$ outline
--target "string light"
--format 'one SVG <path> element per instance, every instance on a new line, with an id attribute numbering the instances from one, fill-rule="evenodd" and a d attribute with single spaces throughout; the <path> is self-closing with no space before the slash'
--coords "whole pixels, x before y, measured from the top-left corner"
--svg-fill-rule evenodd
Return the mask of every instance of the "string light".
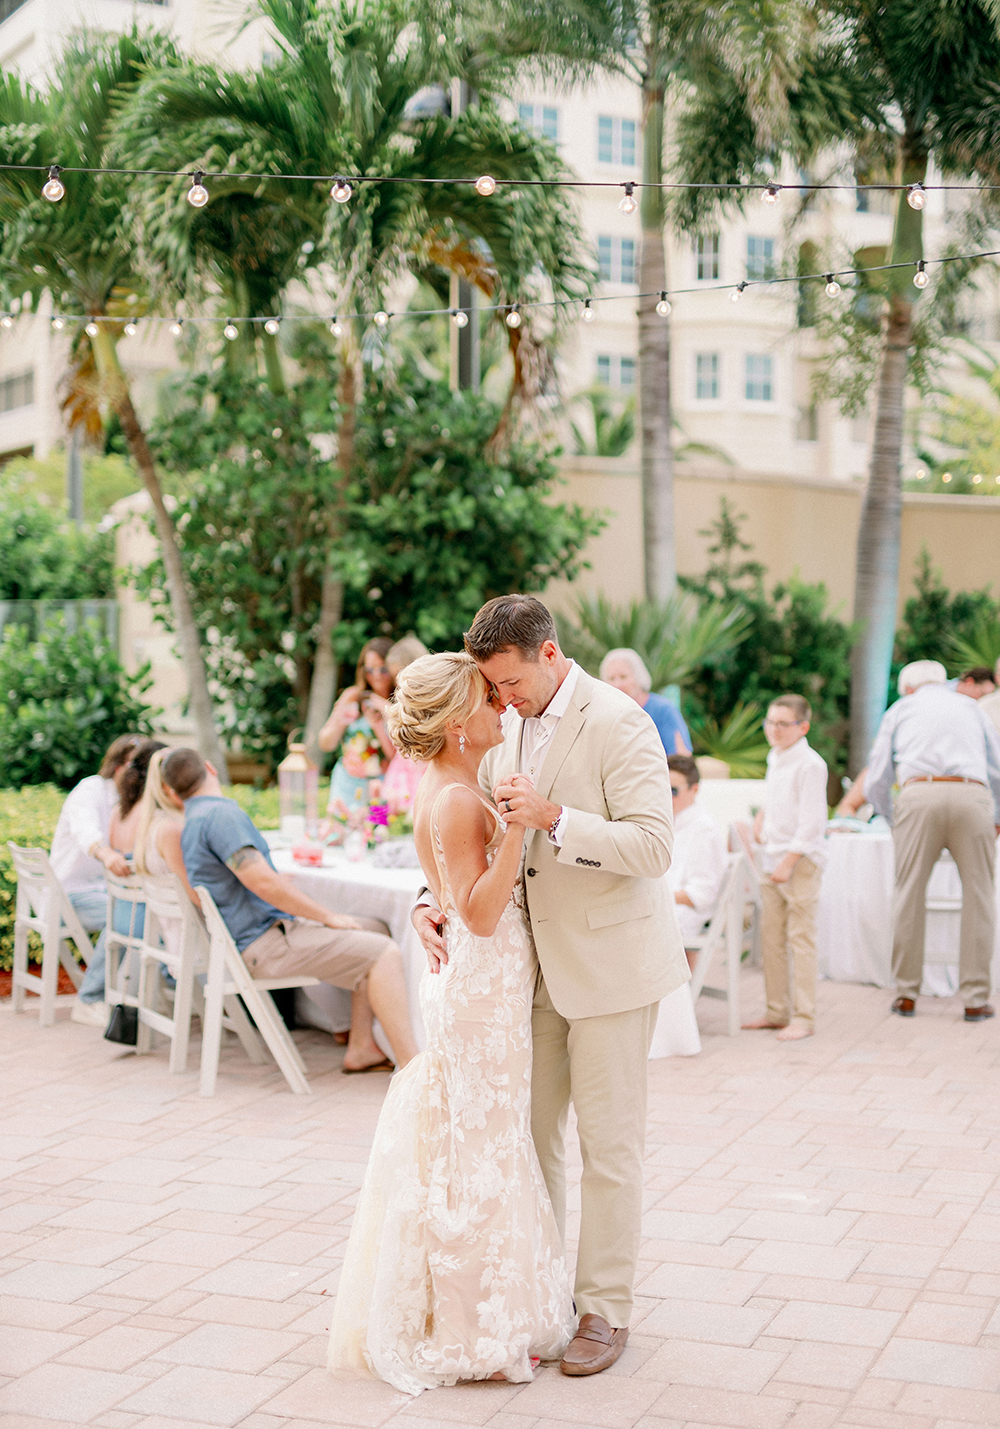
<path id="1" fill-rule="evenodd" d="M 592 307 L 590 299 L 586 299 L 584 305 L 581 315 L 581 320 L 588 324 L 592 323 L 596 317 L 596 313 Z"/>
<path id="2" fill-rule="evenodd" d="M 949 472 L 945 472 L 942 476 L 942 481 L 947 484 L 952 481 L 952 474 Z"/>
<path id="3" fill-rule="evenodd" d="M 351 198 L 353 193 L 353 186 L 346 178 L 338 177 L 334 182 L 330 192 L 333 199 L 337 202 L 341 204 L 347 203 Z"/>
<path id="4" fill-rule="evenodd" d="M 481 175 L 475 182 L 474 186 L 478 194 L 483 197 L 491 197 L 495 192 L 497 184 L 495 179 L 489 175 Z"/>
<path id="5" fill-rule="evenodd" d="M 175 336 L 179 336 L 181 334 L 183 326 L 183 319 L 179 318 L 175 318 L 171 323 L 169 329 L 170 333 Z"/>
<path id="6" fill-rule="evenodd" d="M 53 330 L 60 333 L 65 327 L 65 322 L 63 318 L 57 316 L 52 319 L 51 325 Z"/>
<path id="7" fill-rule="evenodd" d="M 42 195 L 50 202 L 59 202 L 65 195 L 66 190 L 59 177 L 61 170 L 59 165 L 51 165 L 48 170 L 48 178 L 42 189 Z"/>
<path id="8" fill-rule="evenodd" d="M 972 478 L 973 484 L 981 484 L 983 479 L 982 474 L 975 474 Z"/>
<path id="9" fill-rule="evenodd" d="M 9 329 L 13 327 L 14 323 L 12 316 L 8 313 L 4 313 L 0 318 L 0 328 Z"/>
<path id="10" fill-rule="evenodd" d="M 660 298 L 656 305 L 655 310 L 658 315 L 666 317 L 671 311 L 671 304 L 668 299 L 666 291 L 661 291 Z"/>
<path id="11" fill-rule="evenodd" d="M 203 208 L 209 202 L 209 193 L 203 182 L 204 174 L 198 170 L 193 176 L 190 188 L 186 196 L 189 204 L 197 209 Z"/>
<path id="12" fill-rule="evenodd" d="M 460 308 L 452 312 L 451 317 L 453 325 L 458 329 L 463 329 L 468 325 L 469 319 L 468 314 Z"/>
<path id="13" fill-rule="evenodd" d="M 271 336 L 275 336 L 279 332 L 280 326 L 280 320 L 276 318 L 270 318 L 265 322 L 264 327 L 265 332 Z"/>
<path id="14" fill-rule="evenodd" d="M 764 190 L 761 195 L 761 200 L 764 204 L 773 205 L 778 202 L 780 195 L 780 185 L 773 184 L 769 184 Z"/>
<path id="15" fill-rule="evenodd" d="M 125 326 L 123 330 L 125 336 L 132 337 L 136 335 L 137 331 L 137 326 L 135 322 L 130 321 Z"/>
<path id="16" fill-rule="evenodd" d="M 925 270 L 925 263 L 922 259 L 918 261 L 916 274 L 914 275 L 913 282 L 918 289 L 922 290 L 928 286 L 929 280 L 929 276 Z"/>
<path id="17" fill-rule="evenodd" d="M 841 291 L 841 286 L 832 273 L 825 275 L 825 292 L 830 297 L 836 297 Z"/>
<path id="18" fill-rule="evenodd" d="M 926 201 L 926 192 L 921 184 L 917 183 L 909 186 L 907 192 L 907 202 L 911 208 L 916 211 L 920 211 L 924 209 Z"/>
<path id="19" fill-rule="evenodd" d="M 734 290 L 730 293 L 730 300 L 734 303 L 738 302 L 741 298 L 747 286 L 746 281 L 741 281 Z"/>
<path id="20" fill-rule="evenodd" d="M 338 317 L 335 315 L 332 320 L 330 326 L 330 331 L 333 336 L 338 338 L 342 336 L 343 332 L 343 328 L 339 321 Z"/>
<path id="21" fill-rule="evenodd" d="M 85 333 L 92 338 L 98 335 L 99 329 L 98 324 L 92 320 L 86 324 Z"/>
<path id="22" fill-rule="evenodd" d="M 384 330 L 388 325 L 391 316 L 387 312 L 380 310 L 375 313 L 373 319 L 374 324 L 379 328 Z"/>
<path id="23" fill-rule="evenodd" d="M 634 197 L 634 183 L 630 182 L 624 183 L 625 193 L 619 204 L 619 208 L 622 213 L 626 215 L 630 215 L 634 213 L 638 207 L 638 203 Z"/>
<path id="24" fill-rule="evenodd" d="M 506 325 L 512 329 L 516 329 L 522 325 L 522 318 L 517 305 L 515 303 L 507 313 L 505 319 Z"/>
<path id="25" fill-rule="evenodd" d="M 223 336 L 228 340 L 232 341 L 237 339 L 239 335 L 238 329 L 232 319 L 229 319 L 223 329 Z"/>

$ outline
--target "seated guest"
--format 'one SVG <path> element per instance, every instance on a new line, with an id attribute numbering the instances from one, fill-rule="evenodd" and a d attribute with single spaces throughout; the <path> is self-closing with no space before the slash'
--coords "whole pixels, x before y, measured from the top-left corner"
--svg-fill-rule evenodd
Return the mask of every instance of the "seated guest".
<path id="1" fill-rule="evenodd" d="M 162 761 L 170 751 L 164 748 L 154 753 L 149 764 L 145 789 L 139 805 L 139 820 L 134 842 L 133 865 L 136 872 L 153 876 L 176 875 L 181 881 L 189 898 L 197 906 L 198 901 L 188 881 L 181 851 L 181 836 L 184 822 L 183 815 L 169 797 L 162 783 Z M 162 920 L 162 931 L 168 947 L 175 955 L 180 953 L 181 919 Z"/>
<path id="2" fill-rule="evenodd" d="M 984 695 L 979 703 L 979 707 L 991 722 L 1000 735 L 1000 658 L 998 658 L 993 673 L 994 682 L 997 692 Z"/>
<path id="3" fill-rule="evenodd" d="M 85 930 L 101 934 L 71 1013 L 72 1021 L 105 1027 L 109 1015 L 104 999 L 104 932 L 107 915 L 107 892 L 104 875 L 106 869 L 121 877 L 130 872 L 125 858 L 109 842 L 110 821 L 120 799 L 119 784 L 125 768 L 143 737 L 135 733 L 115 738 L 105 754 L 98 773 L 81 780 L 65 798 L 53 836 L 50 859 L 54 873 L 62 885 Z"/>
<path id="4" fill-rule="evenodd" d="M 380 779 L 395 752 L 384 725 L 385 708 L 394 684 L 385 659 L 394 642 L 383 636 L 366 642 L 356 669 L 355 683 L 342 691 L 318 736 L 319 747 L 324 751 L 341 750 L 331 776 L 327 812 L 337 819 L 346 820 L 351 811 L 368 811 L 372 779 Z"/>
<path id="5" fill-rule="evenodd" d="M 716 823 L 697 802 L 700 778 L 696 762 L 690 755 L 672 754 L 668 756 L 674 815 L 674 843 L 672 863 L 667 875 L 674 892 L 677 919 L 689 964 L 693 968 L 698 953 L 689 945 L 698 939 L 714 912 L 727 870 L 727 854 L 725 840 Z"/>
<path id="6" fill-rule="evenodd" d="M 303 893 L 274 867 L 266 842 L 237 802 L 224 797 L 214 769 L 193 749 L 174 750 L 162 761 L 161 778 L 170 799 L 184 814 L 181 848 L 189 884 L 208 889 L 253 978 L 280 978 L 306 974 L 353 992 L 352 1020 L 343 1070 L 350 1073 L 392 1068 L 372 1036 L 373 1015 L 377 1016 L 390 1042 L 398 1067 L 409 1061 L 416 1050 L 410 1025 L 401 954 L 379 923 L 333 913 Z"/>
<path id="7" fill-rule="evenodd" d="M 971 669 L 961 676 L 955 683 L 954 687 L 957 692 L 977 700 L 993 694 L 996 690 L 993 671 L 988 666 L 978 666 Z"/>
<path id="8" fill-rule="evenodd" d="M 427 767 L 424 763 L 408 758 L 397 751 L 391 760 L 382 783 L 381 795 L 392 814 L 411 810 L 417 789 Z M 429 651 L 415 635 L 408 635 L 391 647 L 386 657 L 386 663 L 394 686 L 400 672 L 417 659 L 427 655 Z"/>
<path id="9" fill-rule="evenodd" d="M 679 708 L 664 696 L 651 693 L 651 676 L 638 652 L 629 648 L 618 648 L 608 652 L 601 663 L 599 674 L 601 680 L 619 689 L 646 710 L 656 726 L 667 755 L 675 753 L 689 754 L 693 751 L 690 734 Z"/>

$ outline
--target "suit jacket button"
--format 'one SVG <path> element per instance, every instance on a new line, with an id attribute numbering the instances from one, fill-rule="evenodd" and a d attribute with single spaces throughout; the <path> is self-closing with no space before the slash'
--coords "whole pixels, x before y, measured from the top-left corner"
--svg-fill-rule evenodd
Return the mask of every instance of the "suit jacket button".
<path id="1" fill-rule="evenodd" d="M 530 877 L 531 876 L 535 876 L 536 870 L 533 868 L 527 868 L 526 871 L 526 875 Z"/>

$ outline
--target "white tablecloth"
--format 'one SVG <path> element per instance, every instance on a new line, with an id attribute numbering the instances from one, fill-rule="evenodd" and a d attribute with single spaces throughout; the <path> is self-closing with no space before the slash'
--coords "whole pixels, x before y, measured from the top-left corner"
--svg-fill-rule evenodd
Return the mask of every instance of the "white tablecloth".
<path id="1" fill-rule="evenodd" d="M 891 832 L 885 827 L 855 832 L 833 832 L 827 836 L 827 860 L 823 873 L 818 914 L 817 952 L 820 975 L 836 980 L 864 982 L 883 987 L 893 986 L 891 967 L 894 864 Z M 930 911 L 927 915 L 925 943 L 925 971 L 922 995 L 950 996 L 958 989 L 959 916 Z M 948 860 L 936 864 L 929 883 L 930 896 L 961 897 L 961 884 L 955 864 Z M 998 920 L 993 965 L 993 987 L 1000 987 L 1000 886 L 998 882 Z M 935 962 L 935 955 L 947 957 L 946 962 Z"/>

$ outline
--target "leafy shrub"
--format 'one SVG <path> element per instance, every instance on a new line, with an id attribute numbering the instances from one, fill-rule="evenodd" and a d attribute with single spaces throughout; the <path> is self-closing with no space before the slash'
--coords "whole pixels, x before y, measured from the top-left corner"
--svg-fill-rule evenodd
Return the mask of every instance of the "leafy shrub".
<path id="1" fill-rule="evenodd" d="M 95 623 L 88 623 L 70 634 L 61 615 L 46 622 L 39 638 L 33 641 L 24 627 L 7 626 L 0 642 L 0 785 L 11 787 L 52 783 L 67 789 L 97 768 L 104 751 L 114 738 L 126 732 L 150 733 L 155 712 L 141 698 L 151 683 L 148 664 L 131 676 L 124 668 L 115 649 Z"/>
<path id="2" fill-rule="evenodd" d="M 1000 652 L 1000 605 L 988 590 L 950 592 L 942 583 L 940 572 L 932 567 L 929 553 L 925 547 L 918 558 L 915 579 L 916 594 L 907 600 L 896 636 L 889 692 L 890 703 L 897 698 L 896 678 L 902 665 L 918 659 L 935 659 L 945 664 L 951 675 L 958 675 L 976 665 L 992 665 Z"/>
<path id="3" fill-rule="evenodd" d="M 0 600 L 21 600 L 111 598 L 114 594 L 113 561 L 113 535 L 79 529 L 37 498 L 26 479 L 0 475 Z"/>
<path id="4" fill-rule="evenodd" d="M 738 703 L 722 723 L 710 715 L 692 720 L 691 731 L 695 755 L 709 755 L 729 765 L 730 777 L 737 779 L 752 779 L 764 777 L 769 747 L 761 729 L 762 709 L 755 701 L 747 704 Z"/>

